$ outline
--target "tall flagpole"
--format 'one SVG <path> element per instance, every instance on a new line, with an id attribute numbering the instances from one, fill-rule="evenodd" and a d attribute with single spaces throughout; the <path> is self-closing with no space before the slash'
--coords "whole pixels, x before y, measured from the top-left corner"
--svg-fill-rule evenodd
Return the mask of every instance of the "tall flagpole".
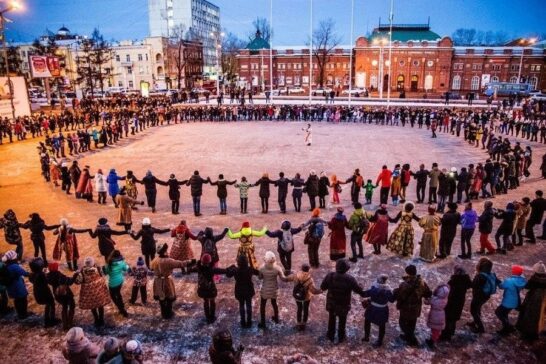
<path id="1" fill-rule="evenodd" d="M 313 0 L 310 0 L 310 36 L 309 57 L 309 105 L 311 105 L 312 101 L 312 85 L 313 63 Z"/>
<path id="2" fill-rule="evenodd" d="M 273 102 L 273 55 L 272 38 L 273 30 L 272 26 L 273 16 L 273 0 L 270 0 L 270 13 L 269 30 L 269 34 L 270 56 L 270 66 L 269 64 L 270 72 L 270 100 L 272 104 Z"/>
<path id="3" fill-rule="evenodd" d="M 353 43 L 354 21 L 354 0 L 351 0 L 351 18 L 350 25 L 351 23 L 350 36 L 350 53 L 349 74 L 349 88 L 348 103 L 349 107 L 351 105 L 352 91 L 352 80 L 353 58 Z"/>
<path id="4" fill-rule="evenodd" d="M 392 84 L 391 80 L 393 67 L 392 66 L 392 39 L 393 17 L 393 8 L 394 0 L 391 0 L 390 14 L 389 17 L 390 22 L 389 39 L 389 55 L 388 60 L 389 58 L 388 75 L 388 79 L 387 100 L 387 109 L 389 109 L 390 105 L 391 84 Z"/>

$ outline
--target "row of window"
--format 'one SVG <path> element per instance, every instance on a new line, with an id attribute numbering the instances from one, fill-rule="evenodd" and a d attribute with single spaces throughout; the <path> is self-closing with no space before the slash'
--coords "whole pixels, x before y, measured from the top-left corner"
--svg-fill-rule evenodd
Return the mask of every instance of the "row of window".
<path id="1" fill-rule="evenodd" d="M 142 60 L 148 61 L 149 59 L 147 52 L 146 54 L 137 54 L 137 60 L 140 61 L 144 61 Z M 125 57 L 125 61 L 127 62 L 131 62 L 131 56 L 130 54 L 126 54 Z M 115 60 L 118 62 L 122 61 L 121 60 L 121 58 L 120 54 L 116 54 L 115 56 Z"/>
<path id="2" fill-rule="evenodd" d="M 510 67 L 510 71 L 515 72 L 519 71 L 519 64 L 514 64 L 510 65 L 505 63 L 504 67 L 506 68 Z M 472 70 L 482 70 L 482 64 L 466 64 L 466 68 L 472 68 Z M 531 72 L 537 72 L 541 70 L 541 64 L 533 64 L 529 66 Z M 463 63 L 453 63 L 453 70 L 463 70 L 465 66 Z M 491 70 L 496 71 L 500 71 L 503 65 L 500 64 L 491 64 L 490 66 Z M 485 67 L 487 68 L 488 66 L 486 63 Z"/>
<path id="3" fill-rule="evenodd" d="M 480 90 L 481 78 L 478 76 L 474 76 L 471 78 L 470 89 L 473 90 Z M 454 75 L 452 82 L 452 90 L 460 90 L 462 83 L 462 79 L 460 75 Z M 536 89 L 538 82 L 538 78 L 534 76 L 529 79 L 529 84 L 531 84 L 533 89 Z M 518 76 L 513 76 L 509 78 L 509 82 L 514 84 L 518 83 Z M 491 77 L 489 82 L 500 82 L 501 80 L 496 76 Z"/>

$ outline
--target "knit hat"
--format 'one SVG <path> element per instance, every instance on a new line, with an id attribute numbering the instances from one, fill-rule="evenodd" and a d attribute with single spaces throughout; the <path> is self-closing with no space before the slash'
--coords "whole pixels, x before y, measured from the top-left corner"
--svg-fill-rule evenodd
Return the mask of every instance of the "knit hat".
<path id="1" fill-rule="evenodd" d="M 546 273 L 546 268 L 543 262 L 541 261 L 540 261 L 535 264 L 534 264 L 532 268 L 535 273 L 543 274 Z"/>
<path id="2" fill-rule="evenodd" d="M 85 347 L 88 340 L 85 336 L 83 329 L 79 327 L 72 327 L 67 333 L 65 336 L 65 339 L 68 345 L 75 348 L 78 347 Z"/>
<path id="3" fill-rule="evenodd" d="M 211 263 L 212 259 L 211 255 L 206 253 L 201 256 L 201 263 L 205 265 L 207 265 Z"/>
<path id="4" fill-rule="evenodd" d="M 141 345 L 139 341 L 135 340 L 131 340 L 127 342 L 125 346 L 125 352 L 131 354 L 135 354 L 141 351 Z"/>
<path id="5" fill-rule="evenodd" d="M 108 221 L 106 218 L 103 217 L 99 219 L 98 222 L 99 225 L 106 225 Z"/>
<path id="6" fill-rule="evenodd" d="M 114 353 L 118 351 L 119 347 L 119 343 L 118 339 L 113 337 L 109 337 L 104 344 L 104 351 L 108 353 Z"/>
<path id="7" fill-rule="evenodd" d="M 246 222 L 243 222 L 242 227 L 243 228 L 250 228 L 250 223 L 248 221 L 244 221 Z"/>
<path id="8" fill-rule="evenodd" d="M 319 208 L 315 208 L 312 212 L 312 217 L 318 217 L 320 214 L 320 210 Z"/>
<path id="9" fill-rule="evenodd" d="M 137 260 L 137 266 L 143 266 L 145 265 L 145 261 L 144 261 L 143 257 L 139 256 Z"/>
<path id="10" fill-rule="evenodd" d="M 381 284 L 385 284 L 387 282 L 388 278 L 389 277 L 385 274 L 381 274 L 377 279 L 377 283 Z"/>
<path id="11" fill-rule="evenodd" d="M 9 252 L 8 250 L 2 258 L 2 261 L 5 262 L 18 259 L 17 258 L 17 254 L 15 251 L 11 250 Z"/>
<path id="12" fill-rule="evenodd" d="M 523 268 L 521 266 L 517 265 L 513 265 L 511 269 L 512 273 L 512 275 L 514 275 L 518 276 L 523 274 Z"/>
<path id="13" fill-rule="evenodd" d="M 417 269 L 415 265 L 409 264 L 405 269 L 406 274 L 410 275 L 411 276 L 416 276 L 417 274 Z"/>
<path id="14" fill-rule="evenodd" d="M 58 271 L 59 265 L 59 263 L 55 261 L 53 261 L 48 263 L 48 269 L 51 273 L 52 272 Z"/>
<path id="15" fill-rule="evenodd" d="M 168 245 L 165 243 L 161 245 L 157 245 L 156 250 L 158 254 L 162 254 L 166 252 L 168 248 Z"/>
<path id="16" fill-rule="evenodd" d="M 84 261 L 85 266 L 88 267 L 93 267 L 95 264 L 94 258 L 92 257 L 86 257 Z"/>
<path id="17" fill-rule="evenodd" d="M 343 207 L 337 207 L 337 212 L 342 213 L 344 211 Z"/>
<path id="18" fill-rule="evenodd" d="M 143 217 L 142 224 L 143 225 L 149 225 L 147 226 L 151 225 L 151 220 L 149 218 L 145 217 L 144 219 Z"/>
<path id="19" fill-rule="evenodd" d="M 267 251 L 265 254 L 265 262 L 268 263 L 274 263 L 276 260 L 275 254 L 271 251 Z"/>

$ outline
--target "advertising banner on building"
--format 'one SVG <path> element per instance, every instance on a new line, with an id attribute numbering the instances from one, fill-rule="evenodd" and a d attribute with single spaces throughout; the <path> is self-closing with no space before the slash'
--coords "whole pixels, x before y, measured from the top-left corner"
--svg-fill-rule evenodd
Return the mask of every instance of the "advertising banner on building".
<path id="1" fill-rule="evenodd" d="M 12 119 L 12 108 L 10 99 L 13 97 L 13 105 L 16 117 L 21 116 L 28 116 L 31 114 L 27 89 L 24 77 L 12 77 L 10 78 L 12 86 L 13 95 L 10 93 L 10 89 L 7 77 L 0 77 L 0 117 L 5 118 Z"/>
<path id="2" fill-rule="evenodd" d="M 489 83 L 490 83 L 491 79 L 491 75 L 489 74 L 482 74 L 481 79 L 481 85 L 484 86 Z"/>
<path id="3" fill-rule="evenodd" d="M 42 78 L 61 77 L 61 70 L 59 61 L 58 57 L 50 56 L 40 56 L 32 55 L 28 57 L 31 70 L 32 77 L 37 78 Z"/>

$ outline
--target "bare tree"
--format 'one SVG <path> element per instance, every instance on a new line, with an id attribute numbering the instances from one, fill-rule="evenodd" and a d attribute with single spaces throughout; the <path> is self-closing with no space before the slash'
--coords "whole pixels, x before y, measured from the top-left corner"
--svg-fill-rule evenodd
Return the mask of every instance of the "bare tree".
<path id="1" fill-rule="evenodd" d="M 185 42 L 188 35 L 184 26 L 180 24 L 174 27 L 172 31 L 169 40 L 169 48 L 170 52 L 169 57 L 173 62 L 177 80 L 177 89 L 180 91 L 185 68 L 187 60 L 184 56 L 184 52 Z"/>
<path id="2" fill-rule="evenodd" d="M 509 36 L 507 32 L 503 31 L 496 31 L 494 35 L 494 45 L 502 45 L 506 44 L 509 40 Z"/>
<path id="3" fill-rule="evenodd" d="M 317 81 L 320 87 L 323 87 L 325 79 L 325 72 L 326 66 L 330 59 L 330 57 L 336 47 L 340 44 L 341 38 L 335 33 L 335 22 L 330 18 L 320 22 L 318 28 L 313 31 L 312 39 L 313 47 L 312 51 L 316 61 L 318 72 L 318 77 Z M 310 86 L 312 82 L 310 79 Z"/>
<path id="4" fill-rule="evenodd" d="M 452 35 L 452 39 L 455 45 L 460 45 L 462 46 L 467 45 L 471 45 L 475 44 L 476 38 L 476 29 L 472 29 L 458 28 Z"/>
<path id="5" fill-rule="evenodd" d="M 253 21 L 252 26 L 253 31 L 249 34 L 248 38 L 252 39 L 255 37 L 256 31 L 260 31 L 262 38 L 268 42 L 269 43 L 270 42 L 272 37 L 273 37 L 273 30 L 270 25 L 268 19 L 262 17 L 258 17 Z"/>
<path id="6" fill-rule="evenodd" d="M 109 79 L 111 75 L 111 69 L 107 66 L 112 58 L 112 50 L 111 46 L 103 37 L 100 33 L 98 29 L 95 28 L 91 36 L 93 44 L 92 61 L 96 69 L 95 74 L 96 80 L 101 91 L 104 92 L 104 85 L 105 81 Z"/>
<path id="7" fill-rule="evenodd" d="M 238 62 L 236 56 L 239 50 L 245 48 L 245 42 L 232 33 L 224 30 L 225 35 L 222 41 L 222 48 L 221 63 L 222 73 L 224 77 L 224 81 L 230 84 L 235 81 L 237 73 L 238 67 Z"/>

